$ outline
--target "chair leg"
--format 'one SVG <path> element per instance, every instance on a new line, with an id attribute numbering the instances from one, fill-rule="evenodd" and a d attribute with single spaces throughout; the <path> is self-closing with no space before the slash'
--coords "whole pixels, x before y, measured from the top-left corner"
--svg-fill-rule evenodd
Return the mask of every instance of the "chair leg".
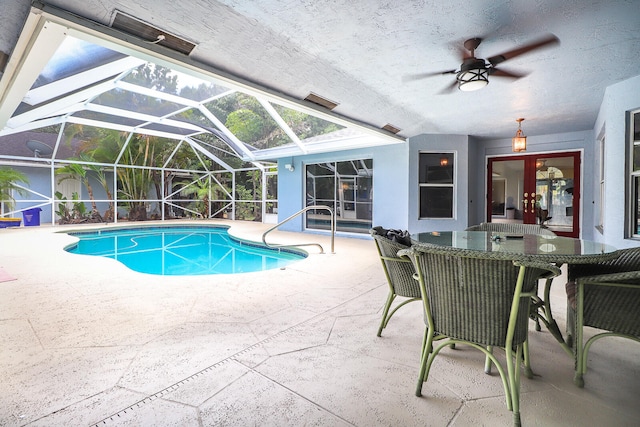
<path id="1" fill-rule="evenodd" d="M 420 364 L 419 376 L 415 394 L 419 397 L 422 396 L 422 390 L 428 359 L 432 349 L 432 333 L 427 326 L 425 329 L 422 345 L 421 357 Z"/>
<path id="2" fill-rule="evenodd" d="M 586 371 L 586 354 L 584 346 L 582 328 L 576 328 L 575 349 L 574 353 L 575 355 L 575 362 L 574 384 L 582 389 L 584 386 L 584 380 L 583 376 Z"/>
<path id="3" fill-rule="evenodd" d="M 491 365 L 492 363 L 490 357 L 487 355 L 485 358 L 485 362 L 484 373 L 490 375 L 491 373 Z M 489 353 L 493 353 L 493 346 L 487 346 L 487 348 L 486 348 Z"/>
<path id="4" fill-rule="evenodd" d="M 523 354 L 522 356 L 525 374 L 526 378 L 533 379 L 533 372 L 531 367 L 530 360 L 528 341 L 523 342 Z M 491 361 L 488 355 L 487 357 L 486 355 L 485 362 L 484 373 L 490 375 L 491 373 Z M 493 346 L 487 346 L 487 351 L 491 353 L 493 352 Z"/>
<path id="5" fill-rule="evenodd" d="M 510 347 L 505 347 L 507 368 L 507 373 L 509 380 L 509 389 L 512 409 L 514 416 L 514 426 L 521 426 L 521 421 L 519 409 L 520 379 L 520 370 L 518 364 L 522 357 L 523 345 L 518 345 L 514 356 L 513 351 Z"/>
<path id="6" fill-rule="evenodd" d="M 421 353 L 421 364 L 422 362 L 422 356 L 425 352 L 426 346 L 427 348 L 428 334 L 428 326 L 425 326 L 425 328 L 422 342 Z"/>
<path id="7" fill-rule="evenodd" d="M 584 355 L 584 339 L 583 330 L 584 318 L 582 310 L 584 299 L 583 289 L 581 285 L 577 285 L 576 292 L 576 309 L 574 321 L 572 325 L 575 334 L 574 341 L 575 369 L 574 384 L 581 388 L 584 387 L 584 382 L 583 375 L 586 370 L 586 361 Z"/>
<path id="8" fill-rule="evenodd" d="M 538 292 L 538 286 L 536 283 L 534 294 L 531 298 L 530 311 L 530 317 L 535 323 L 535 330 L 540 333 L 541 327 L 539 316 L 540 299 L 537 294 Z"/>
<path id="9" fill-rule="evenodd" d="M 568 347 L 572 348 L 574 339 L 575 331 L 575 312 L 573 308 L 568 304 L 567 310 L 566 325 L 566 337 L 565 341 Z"/>
<path id="10" fill-rule="evenodd" d="M 534 378 L 533 377 L 533 372 L 531 367 L 531 363 L 529 350 L 528 339 L 524 341 L 523 346 L 523 352 L 524 366 L 525 376 L 530 379 Z"/>
<path id="11" fill-rule="evenodd" d="M 383 311 L 382 319 L 376 336 L 381 337 L 382 330 L 385 328 L 388 322 L 388 315 L 391 305 L 395 298 L 395 294 L 392 292 L 390 292 L 386 301 Z"/>

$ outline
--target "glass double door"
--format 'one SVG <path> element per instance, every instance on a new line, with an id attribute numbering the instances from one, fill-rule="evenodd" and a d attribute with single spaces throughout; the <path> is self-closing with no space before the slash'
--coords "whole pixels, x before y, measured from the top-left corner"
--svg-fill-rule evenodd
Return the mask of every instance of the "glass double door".
<path id="1" fill-rule="evenodd" d="M 580 175 L 580 152 L 526 155 L 489 158 L 488 165 L 487 217 L 489 222 L 518 222 L 528 224 L 540 224 L 563 236 L 579 237 Z"/>

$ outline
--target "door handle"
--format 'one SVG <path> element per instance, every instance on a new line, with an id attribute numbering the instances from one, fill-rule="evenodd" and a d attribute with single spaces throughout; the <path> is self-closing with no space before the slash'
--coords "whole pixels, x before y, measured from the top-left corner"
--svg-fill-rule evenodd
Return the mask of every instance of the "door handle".
<path id="1" fill-rule="evenodd" d="M 527 210 L 528 200 L 526 198 L 523 200 L 524 208 L 524 213 L 525 213 L 529 212 Z"/>

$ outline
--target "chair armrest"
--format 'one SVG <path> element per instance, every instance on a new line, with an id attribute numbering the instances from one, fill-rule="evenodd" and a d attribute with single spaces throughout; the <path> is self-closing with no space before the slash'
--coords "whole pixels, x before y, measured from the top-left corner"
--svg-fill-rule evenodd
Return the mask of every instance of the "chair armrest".
<path id="1" fill-rule="evenodd" d="M 380 256 L 381 259 L 388 261 L 398 262 L 411 263 L 411 260 L 406 258 L 392 257 L 384 256 Z"/>
<path id="2" fill-rule="evenodd" d="M 640 271 L 630 271 L 626 272 L 612 273 L 599 275 L 580 277 L 576 279 L 576 283 L 579 284 L 598 285 L 623 287 L 636 288 L 640 289 Z"/>
<path id="3" fill-rule="evenodd" d="M 555 265 L 549 263 L 537 261 L 514 260 L 513 263 L 516 266 L 522 266 L 530 268 L 534 268 L 542 270 L 546 270 L 549 272 L 541 276 L 541 278 L 550 278 L 558 276 L 561 274 L 560 268 Z"/>
<path id="4" fill-rule="evenodd" d="M 398 257 L 409 260 L 411 263 L 410 258 L 411 254 L 415 252 L 415 250 L 411 247 L 408 248 L 399 250 L 397 253 Z"/>

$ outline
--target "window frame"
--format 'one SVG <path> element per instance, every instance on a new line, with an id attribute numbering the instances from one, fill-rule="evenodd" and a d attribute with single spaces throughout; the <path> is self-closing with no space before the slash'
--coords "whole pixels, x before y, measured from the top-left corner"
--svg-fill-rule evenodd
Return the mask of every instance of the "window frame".
<path id="1" fill-rule="evenodd" d="M 635 162 L 634 160 L 636 149 L 640 155 L 640 136 L 635 137 L 636 133 L 640 135 L 640 125 L 639 123 L 637 131 L 635 127 L 636 115 L 640 123 L 640 108 L 638 109 L 629 111 L 627 117 L 627 174 L 628 178 L 627 183 L 628 187 L 627 196 L 627 211 L 628 215 L 627 226 L 627 237 L 630 238 L 640 240 L 640 233 L 639 229 L 640 223 L 640 167 L 634 171 Z"/>
<path id="2" fill-rule="evenodd" d="M 599 139 L 598 143 L 599 153 L 598 175 L 599 197 L 599 202 L 597 214 L 598 216 L 596 220 L 596 229 L 602 234 L 604 233 L 605 203 L 606 190 L 605 175 L 605 155 L 606 135 L 603 134 Z"/>
<path id="3" fill-rule="evenodd" d="M 457 181 L 456 177 L 457 173 L 457 152 L 453 151 L 437 150 L 439 151 L 424 150 L 418 151 L 417 168 L 418 172 L 417 176 L 418 190 L 418 201 L 417 212 L 419 220 L 456 220 Z M 451 216 L 421 216 L 422 198 L 422 188 L 451 188 Z M 436 183 L 422 182 L 422 175 L 420 172 L 421 159 L 426 155 L 433 156 L 437 156 L 440 158 L 447 157 L 451 162 L 451 183 Z"/>

